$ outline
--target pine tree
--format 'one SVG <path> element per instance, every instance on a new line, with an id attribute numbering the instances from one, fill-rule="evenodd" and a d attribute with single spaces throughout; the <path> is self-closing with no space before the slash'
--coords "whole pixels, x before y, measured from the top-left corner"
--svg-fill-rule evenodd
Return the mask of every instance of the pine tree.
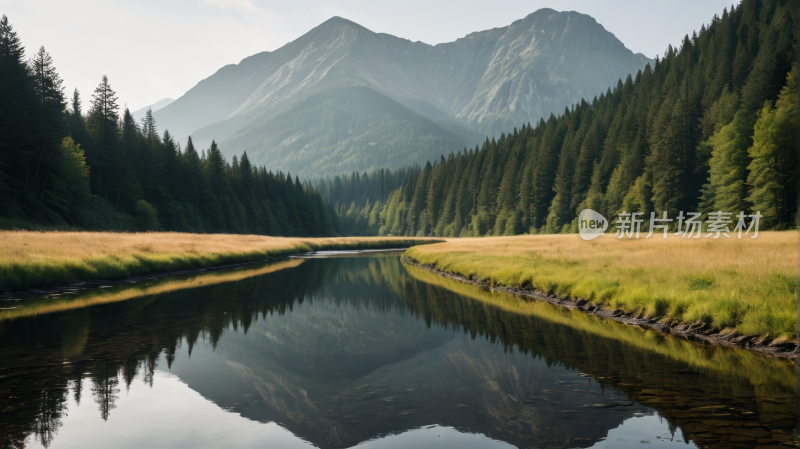
<path id="1" fill-rule="evenodd" d="M 709 143 L 713 148 L 708 179 L 710 187 L 708 195 L 704 200 L 707 204 L 713 204 L 714 211 L 730 212 L 735 213 L 751 210 L 747 201 L 747 166 L 751 163 L 747 151 L 750 146 L 754 119 L 753 114 L 744 110 L 737 112 L 732 122 L 724 127 L 709 139 Z"/>
<path id="2" fill-rule="evenodd" d="M 753 144 L 747 151 L 751 159 L 747 183 L 750 187 L 749 195 L 746 201 L 752 203 L 754 211 L 759 211 L 763 216 L 764 226 L 784 226 L 791 221 L 792 203 L 795 197 L 796 174 L 795 170 L 797 155 L 795 144 L 795 131 L 798 127 L 797 106 L 798 91 L 795 82 L 797 67 L 787 76 L 787 84 L 782 91 L 775 108 L 768 101 L 759 112 L 754 131 Z"/>
<path id="3" fill-rule="evenodd" d="M 81 97 L 79 91 L 75 89 L 72 96 L 70 104 L 70 110 L 68 114 L 67 121 L 68 133 L 79 145 L 87 145 L 91 143 L 91 141 L 87 133 L 85 120 L 82 108 L 83 107 Z"/>
<path id="4" fill-rule="evenodd" d="M 155 147 L 157 141 L 161 140 L 160 139 L 157 129 L 157 125 L 152 113 L 152 109 L 149 107 L 145 114 L 145 117 L 142 118 L 142 124 L 141 126 L 142 132 L 149 145 Z"/>
<path id="5" fill-rule="evenodd" d="M 244 198 L 250 198 L 254 192 L 252 192 L 253 186 L 252 171 L 253 169 L 249 159 L 245 150 L 242 155 L 240 165 L 239 173 L 240 182 L 242 187 L 242 191 L 241 196 Z"/>
<path id="6" fill-rule="evenodd" d="M 537 229 L 544 227 L 549 208 L 553 200 L 554 192 L 554 185 L 559 166 L 559 157 L 558 153 L 567 130 L 568 123 L 564 120 L 559 121 L 552 114 L 546 125 L 542 142 L 539 147 L 538 154 L 533 176 L 533 186 L 531 210 L 531 226 Z M 540 127 L 544 127 L 544 122 L 540 122 Z"/>
<path id="7" fill-rule="evenodd" d="M 200 192 L 202 186 L 201 179 L 201 163 L 200 158 L 193 144 L 191 137 L 189 137 L 184 152 L 183 162 L 184 168 L 182 171 L 185 175 L 183 183 L 186 189 L 190 192 L 189 197 L 199 212 Z"/>
<path id="8" fill-rule="evenodd" d="M 673 103 L 665 102 L 654 124 L 655 130 L 651 136 L 651 152 L 647 159 L 647 169 L 652 179 L 653 201 L 656 212 L 667 211 L 670 216 L 675 215 L 683 200 L 682 182 L 685 182 L 686 163 L 685 158 L 685 142 L 683 138 L 685 133 L 684 121 L 680 119 L 683 103 L 678 99 Z"/>
<path id="9" fill-rule="evenodd" d="M 118 160 L 118 165 L 122 166 L 122 174 L 116 187 L 116 196 L 115 209 L 129 212 L 133 211 L 138 201 L 144 198 L 143 186 L 139 180 L 140 174 L 140 163 L 139 150 L 141 143 L 140 131 L 129 109 L 125 108 L 121 124 Z"/>
<path id="10" fill-rule="evenodd" d="M 621 210 L 630 213 L 639 212 L 646 216 L 655 211 L 651 198 L 653 197 L 652 187 L 652 183 L 649 172 L 645 172 L 644 174 L 637 178 L 628 191 L 622 203 Z M 614 219 L 609 217 L 612 222 Z"/>
<path id="11" fill-rule="evenodd" d="M 108 184 L 112 178 L 110 173 L 114 167 L 114 160 L 118 138 L 118 99 L 114 91 L 109 84 L 107 76 L 103 75 L 101 82 L 95 90 L 93 95 L 92 106 L 87 121 L 87 128 L 90 136 L 93 141 L 92 152 L 88 156 L 89 165 L 95 168 L 92 172 L 92 189 L 100 196 L 108 196 Z"/>
<path id="12" fill-rule="evenodd" d="M 601 137 L 599 127 L 599 118 L 595 120 L 589 118 L 592 122 L 581 144 L 579 155 L 576 162 L 574 176 L 573 174 L 572 189 L 570 203 L 570 214 L 577 217 L 576 212 L 578 206 L 586 197 L 587 192 L 591 182 L 594 166 L 598 159 L 600 154 L 600 145 Z"/>
<path id="13" fill-rule="evenodd" d="M 24 49 L 17 34 L 4 14 L 0 20 L 0 84 L 0 208 L 5 215 L 20 215 L 27 203 L 28 192 L 31 185 L 32 161 L 37 151 L 35 133 L 35 109 L 36 99 L 24 60 Z"/>
<path id="14" fill-rule="evenodd" d="M 221 195 L 227 193 L 227 184 L 225 176 L 226 163 L 224 158 L 215 141 L 213 140 L 207 153 L 204 174 L 208 189 L 215 195 Z"/>
<path id="15" fill-rule="evenodd" d="M 65 133 L 64 112 L 66 106 L 62 81 L 53 64 L 52 59 L 43 46 L 42 46 L 30 63 L 30 70 L 33 76 L 33 88 L 37 103 L 36 119 L 37 123 L 37 145 L 38 149 L 36 169 L 34 174 L 37 179 L 41 180 L 41 196 L 39 200 L 42 207 L 48 207 L 45 203 L 48 184 L 52 172 L 53 164 L 57 162 L 62 137 Z"/>

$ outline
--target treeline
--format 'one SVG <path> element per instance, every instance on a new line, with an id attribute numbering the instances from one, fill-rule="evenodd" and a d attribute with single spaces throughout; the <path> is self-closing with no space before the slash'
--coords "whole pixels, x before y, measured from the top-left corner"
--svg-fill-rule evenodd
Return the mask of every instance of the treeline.
<path id="1" fill-rule="evenodd" d="M 403 185 L 410 176 L 419 174 L 421 169 L 418 165 L 394 170 L 381 168 L 370 173 L 354 172 L 350 175 L 344 175 L 319 179 L 311 182 L 327 203 L 333 206 L 342 229 L 347 229 L 349 235 L 366 235 L 378 233 L 369 229 L 369 212 L 385 203 L 390 194 L 395 190 Z M 368 212 L 365 217 L 364 210 Z"/>
<path id="2" fill-rule="evenodd" d="M 183 149 L 166 131 L 160 136 L 151 113 L 138 125 L 127 108 L 120 113 L 116 95 L 105 76 L 94 92 L 88 111 L 84 113 L 80 94 L 75 90 L 68 109 L 62 81 L 43 46 L 33 58 L 26 62 L 23 46 L 6 17 L 0 19 L 0 216 L 14 223 L 18 222 L 82 228 L 129 230 L 153 230 L 319 236 L 339 234 L 335 213 L 311 186 L 280 172 L 276 174 L 251 164 L 246 153 L 227 162 L 215 142 L 198 152 L 190 138 Z"/>
<path id="3" fill-rule="evenodd" d="M 414 175 L 383 204 L 365 206 L 354 212 L 367 221 L 367 231 L 378 234 L 468 236 L 577 232 L 577 216 L 584 207 L 594 209 L 613 221 L 618 211 L 667 213 L 673 218 L 680 212 L 761 212 L 761 229 L 790 227 L 797 209 L 797 68 L 791 68 L 797 46 L 795 5 L 789 0 L 745 0 L 683 40 L 679 49 L 669 46 L 663 57 L 590 102 L 584 101 L 533 126 L 529 124 L 471 150 L 441 158 Z"/>

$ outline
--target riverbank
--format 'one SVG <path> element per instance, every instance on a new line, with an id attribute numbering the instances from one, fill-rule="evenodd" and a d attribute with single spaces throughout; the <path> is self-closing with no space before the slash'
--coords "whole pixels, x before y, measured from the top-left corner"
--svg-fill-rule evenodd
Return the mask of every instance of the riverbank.
<path id="1" fill-rule="evenodd" d="M 513 293 L 529 295 L 603 316 L 629 319 L 665 332 L 679 333 L 734 346 L 762 347 L 768 353 L 785 352 L 794 348 L 796 318 L 795 289 L 796 255 L 798 236 L 796 232 L 767 232 L 752 240 L 682 240 L 678 238 L 626 240 L 604 237 L 587 243 L 574 235 L 546 235 L 452 240 L 444 243 L 411 248 L 404 255 L 405 261 L 481 287 L 505 289 Z"/>
<path id="2" fill-rule="evenodd" d="M 0 291 L 19 290 L 96 279 L 112 280 L 145 273 L 206 268 L 233 263 L 252 262 L 313 251 L 332 250 L 400 248 L 440 241 L 443 239 L 377 237 L 309 238 L 274 237 L 250 235 L 169 233 L 56 232 L 17 231 L 0 231 Z"/>
<path id="3" fill-rule="evenodd" d="M 701 372 L 714 376 L 721 375 L 728 379 L 739 378 L 753 385 L 777 386 L 788 391 L 795 391 L 797 379 L 794 362 L 786 358 L 771 357 L 756 352 L 734 347 L 724 348 L 687 339 L 675 334 L 660 332 L 646 326 L 632 325 L 630 321 L 617 320 L 584 311 L 579 308 L 544 300 L 530 300 L 530 296 L 523 294 L 510 294 L 499 289 L 474 288 L 476 283 L 455 278 L 428 268 L 406 264 L 407 272 L 416 279 L 430 285 L 445 289 L 477 305 L 471 307 L 457 302 L 439 302 L 428 306 L 433 316 L 456 316 L 458 321 L 452 320 L 467 328 L 487 328 L 487 334 L 504 335 L 512 341 L 524 340 L 531 327 L 521 317 L 526 317 L 572 329 L 579 335 L 587 335 L 581 346 L 589 345 L 594 342 L 601 346 L 607 346 L 613 341 L 622 343 L 628 347 L 637 348 L 648 354 L 657 354 L 675 362 L 675 367 L 687 363 L 694 372 Z"/>
<path id="4" fill-rule="evenodd" d="M 90 307 L 102 304 L 109 304 L 149 296 L 168 294 L 173 292 L 234 282 L 287 269 L 295 268 L 303 263 L 303 259 L 286 258 L 266 263 L 258 263 L 244 264 L 228 268 L 202 270 L 180 274 L 160 273 L 156 274 L 152 273 L 123 279 L 118 281 L 103 281 L 101 285 L 97 283 L 89 283 L 58 287 L 46 291 L 38 290 L 31 291 L 35 296 L 11 303 L 11 307 L 0 307 L 0 326 L 6 321 Z"/>

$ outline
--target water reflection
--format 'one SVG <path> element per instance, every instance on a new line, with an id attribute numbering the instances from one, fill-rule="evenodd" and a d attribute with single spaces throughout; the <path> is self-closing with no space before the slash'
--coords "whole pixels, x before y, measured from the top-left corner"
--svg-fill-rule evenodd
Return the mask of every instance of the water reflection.
<path id="1" fill-rule="evenodd" d="M 646 444 L 715 447 L 789 446 L 796 415 L 795 370 L 793 363 L 740 351 L 706 347 L 501 294 L 484 292 L 401 265 L 396 255 L 294 261 L 285 266 L 234 270 L 209 276 L 164 280 L 143 286 L 95 292 L 84 308 L 62 307 L 0 320 L 0 440 L 3 447 L 58 446 L 104 429 L 111 434 L 126 427 L 146 433 L 148 446 L 170 446 L 196 423 L 233 446 L 241 445 L 246 433 L 267 431 L 268 438 L 247 437 L 247 442 L 270 442 L 284 448 L 307 442 L 319 447 L 407 447 L 411 444 L 446 447 L 505 445 L 520 447 L 617 447 Z M 143 444 L 142 436 L 135 440 L 87 440 L 82 445 Z M 204 397 L 202 412 L 189 403 L 188 391 Z M 246 424 L 209 418 L 220 410 Z M 173 425 L 146 424 L 162 417 Z M 240 428 L 235 436 L 223 429 Z"/>

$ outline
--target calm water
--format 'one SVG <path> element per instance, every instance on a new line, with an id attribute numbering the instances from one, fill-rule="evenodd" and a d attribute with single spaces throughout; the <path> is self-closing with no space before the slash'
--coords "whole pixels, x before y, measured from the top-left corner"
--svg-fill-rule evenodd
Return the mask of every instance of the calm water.
<path id="1" fill-rule="evenodd" d="M 506 295 L 482 291 L 403 266 L 396 254 L 285 261 L 276 264 L 170 278 L 77 286 L 70 296 L 43 291 L 0 313 L 0 447 L 157 448 L 161 447 L 380 448 L 512 448 L 767 447 L 792 446 L 796 416 L 796 369 L 792 362 L 737 351 L 703 346 Z"/>

